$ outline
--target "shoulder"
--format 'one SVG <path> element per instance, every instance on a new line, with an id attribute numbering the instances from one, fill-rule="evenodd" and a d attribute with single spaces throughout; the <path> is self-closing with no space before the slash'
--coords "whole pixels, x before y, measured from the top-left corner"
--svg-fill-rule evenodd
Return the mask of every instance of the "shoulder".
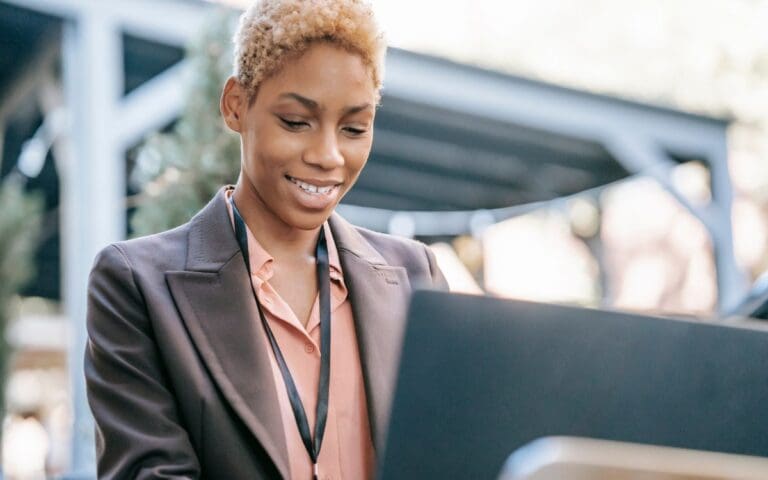
<path id="1" fill-rule="evenodd" d="M 354 228 L 366 242 L 368 242 L 390 265 L 397 266 L 421 265 L 428 268 L 428 256 L 430 252 L 429 247 L 425 244 L 419 241 L 411 239 L 374 231 L 362 227 L 354 226 Z"/>
<path id="2" fill-rule="evenodd" d="M 188 230 L 188 223 L 175 228 L 155 234 L 112 243 L 102 249 L 95 258 L 92 273 L 104 268 L 119 266 L 134 271 L 154 270 L 158 271 L 179 270 L 184 268 L 186 254 Z"/>
<path id="3" fill-rule="evenodd" d="M 404 267 L 414 283 L 432 288 L 447 289 L 448 285 L 438 265 L 434 253 L 425 243 L 410 239 L 377 232 L 364 228 L 348 224 L 358 237 L 382 258 L 387 265 L 395 267 Z"/>
<path id="4" fill-rule="evenodd" d="M 420 277 L 425 276 L 432 279 L 432 283 L 444 283 L 434 255 L 429 247 L 418 241 L 373 231 L 368 229 L 353 225 L 335 212 L 330 219 L 331 227 L 337 247 L 349 254 L 364 258 L 373 264 L 382 264 L 394 267 L 404 267 L 410 276 Z"/>

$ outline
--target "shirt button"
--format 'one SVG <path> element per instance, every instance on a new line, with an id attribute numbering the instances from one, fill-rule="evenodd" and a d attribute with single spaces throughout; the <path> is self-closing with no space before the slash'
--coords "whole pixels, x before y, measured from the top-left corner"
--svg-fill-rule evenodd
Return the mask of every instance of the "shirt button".
<path id="1" fill-rule="evenodd" d="M 306 343 L 304 347 L 305 352 L 309 354 L 314 352 L 315 350 L 315 348 L 313 344 L 311 343 Z"/>

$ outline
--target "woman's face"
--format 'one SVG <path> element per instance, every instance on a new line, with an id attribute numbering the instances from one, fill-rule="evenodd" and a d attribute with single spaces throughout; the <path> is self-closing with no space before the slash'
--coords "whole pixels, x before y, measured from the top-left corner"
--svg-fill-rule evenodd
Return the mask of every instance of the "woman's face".
<path id="1" fill-rule="evenodd" d="M 259 202 L 259 207 L 286 226 L 306 230 L 317 228 L 328 218 L 345 193 L 352 187 L 366 162 L 372 146 L 373 126 L 377 96 L 369 70 L 359 56 L 327 43 L 316 43 L 300 56 L 287 62 L 277 74 L 263 81 L 252 104 L 240 101 L 236 129 L 241 135 L 243 181 Z M 224 96 L 232 87 L 244 91 L 237 85 L 227 84 Z"/>

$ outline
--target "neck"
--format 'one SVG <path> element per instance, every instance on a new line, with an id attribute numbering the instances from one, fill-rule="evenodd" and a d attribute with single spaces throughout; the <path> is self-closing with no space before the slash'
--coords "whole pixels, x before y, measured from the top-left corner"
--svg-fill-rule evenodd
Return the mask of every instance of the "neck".
<path id="1" fill-rule="evenodd" d="M 232 194 L 238 209 L 249 229 L 261 246 L 273 257 L 277 259 L 314 259 L 317 240 L 321 226 L 310 230 L 301 229 L 286 223 L 272 212 L 264 203 L 259 195 L 248 182 L 244 182 L 241 177 L 238 181 Z"/>

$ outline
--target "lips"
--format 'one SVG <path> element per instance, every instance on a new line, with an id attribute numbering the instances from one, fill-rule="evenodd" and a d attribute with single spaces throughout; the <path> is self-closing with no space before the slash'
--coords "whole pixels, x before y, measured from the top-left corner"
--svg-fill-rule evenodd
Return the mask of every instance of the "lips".
<path id="1" fill-rule="evenodd" d="M 295 187 L 295 197 L 301 205 L 309 209 L 316 210 L 325 209 L 334 205 L 340 190 L 341 183 L 334 180 L 300 179 L 286 175 L 286 179 L 292 183 Z"/>
<path id="2" fill-rule="evenodd" d="M 321 194 L 327 194 L 340 185 L 341 182 L 330 180 L 301 179 L 286 175 L 286 178 L 290 181 L 295 184 L 308 193 Z"/>

